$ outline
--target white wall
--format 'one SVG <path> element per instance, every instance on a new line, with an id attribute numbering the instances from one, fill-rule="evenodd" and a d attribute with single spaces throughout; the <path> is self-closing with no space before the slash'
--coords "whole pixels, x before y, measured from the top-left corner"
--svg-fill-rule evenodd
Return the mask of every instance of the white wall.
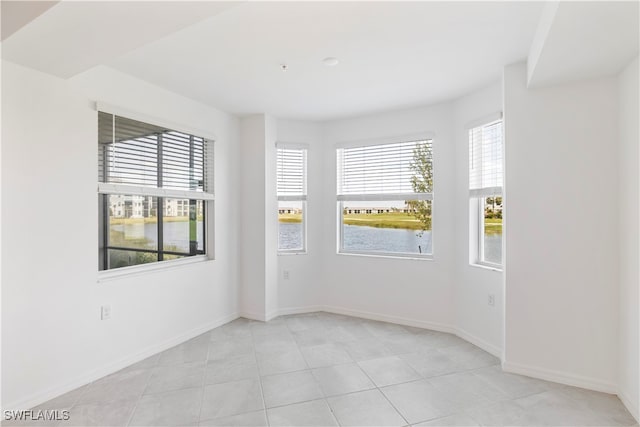
<path id="1" fill-rule="evenodd" d="M 278 142 L 303 144 L 307 144 L 307 209 L 305 216 L 307 235 L 307 254 L 290 254 L 278 256 L 279 304 L 279 310 L 280 314 L 304 311 L 315 311 L 325 303 L 324 292 L 325 285 L 324 272 L 324 241 L 326 233 L 322 211 L 322 200 L 324 177 L 322 126 L 317 123 L 311 122 L 284 120 L 278 120 L 277 125 Z M 289 273 L 289 280 L 284 279 L 283 273 L 286 269 Z"/>
<path id="2" fill-rule="evenodd" d="M 242 118 L 240 125 L 240 140 L 242 163 L 240 186 L 241 214 L 240 240 L 241 244 L 239 253 L 240 263 L 241 314 L 245 317 L 258 320 L 267 320 L 277 314 L 278 296 L 277 285 L 277 261 L 276 257 L 277 241 L 276 174 L 276 158 L 275 143 L 277 135 L 276 120 L 266 115 L 261 114 Z"/>
<path id="3" fill-rule="evenodd" d="M 640 160 L 639 143 L 640 139 L 639 130 L 639 63 L 637 58 L 626 67 L 618 78 L 618 89 L 619 163 L 619 230 L 620 308 L 619 312 L 620 332 L 619 363 L 619 395 L 636 418 L 640 420 L 640 385 L 640 318 L 639 314 L 640 300 L 640 273 L 639 228 L 640 214 L 639 205 L 640 189 L 639 184 L 640 180 L 639 165 Z"/>
<path id="4" fill-rule="evenodd" d="M 506 283 L 505 308 L 505 369 L 604 391 L 616 392 L 618 335 L 618 234 L 617 103 L 617 89 L 615 79 L 600 79 L 578 84 L 531 90 L 526 89 L 526 65 L 522 63 L 506 67 L 504 77 L 506 179 L 505 186 Z"/>
<path id="5" fill-rule="evenodd" d="M 454 257 L 455 275 L 454 279 L 455 299 L 455 323 L 459 334 L 500 357 L 503 344 L 503 275 L 501 271 L 469 265 L 469 176 L 468 172 L 469 158 L 469 146 L 468 129 L 470 124 L 482 120 L 502 111 L 502 81 L 459 99 L 454 103 L 455 166 L 456 170 L 454 219 L 455 223 L 455 253 Z M 488 305 L 488 297 L 491 293 L 495 298 L 495 306 Z"/>
<path id="6" fill-rule="evenodd" d="M 451 331 L 454 320 L 453 309 L 453 261 L 455 236 L 454 229 L 455 152 L 452 131 L 452 104 L 442 104 L 436 106 L 391 112 L 352 119 L 324 123 L 324 166 L 322 172 L 324 191 L 321 215 L 325 218 L 324 227 L 326 239 L 324 243 L 326 304 L 331 308 L 357 314 L 374 315 L 380 318 Z M 335 143 L 417 134 L 425 132 L 434 133 L 434 222 L 433 232 L 434 260 L 418 260 L 337 254 L 336 160 Z"/>
<path id="7" fill-rule="evenodd" d="M 4 224 L 2 244 L 2 408 L 27 408 L 102 376 L 235 317 L 237 310 L 237 202 L 232 183 L 237 181 L 237 120 L 229 115 L 101 66 L 67 82 L 8 62 L 2 62 L 2 184 L 2 215 Z M 98 283 L 97 278 L 97 113 L 92 105 L 97 99 L 151 116 L 207 131 L 216 135 L 215 151 L 216 211 L 215 260 Z M 107 303 L 112 306 L 112 320 L 100 321 L 100 306 Z"/>

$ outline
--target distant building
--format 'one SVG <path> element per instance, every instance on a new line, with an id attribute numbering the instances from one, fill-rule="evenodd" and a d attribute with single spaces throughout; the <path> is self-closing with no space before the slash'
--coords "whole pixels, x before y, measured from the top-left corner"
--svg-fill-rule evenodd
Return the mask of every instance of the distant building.
<path id="1" fill-rule="evenodd" d="M 398 212 L 407 213 L 413 213 L 417 211 L 414 209 L 402 208 L 380 207 L 365 207 L 367 208 L 360 207 L 354 208 L 348 207 L 344 207 L 344 214 L 377 214 Z"/>
<path id="2" fill-rule="evenodd" d="M 278 211 L 279 214 L 300 214 L 302 213 L 302 209 L 300 208 L 290 208 L 284 207 L 286 208 L 279 208 Z"/>
<path id="3" fill-rule="evenodd" d="M 157 199 L 152 196 L 146 196 L 134 195 L 130 196 L 120 195 L 111 195 L 109 198 L 111 216 L 115 218 L 144 218 L 155 217 L 157 214 Z M 189 216 L 190 202 L 188 199 L 170 199 L 164 199 L 163 215 L 166 217 L 185 217 Z M 197 215 L 202 216 L 204 212 L 202 201 L 196 201 L 196 207 Z"/>

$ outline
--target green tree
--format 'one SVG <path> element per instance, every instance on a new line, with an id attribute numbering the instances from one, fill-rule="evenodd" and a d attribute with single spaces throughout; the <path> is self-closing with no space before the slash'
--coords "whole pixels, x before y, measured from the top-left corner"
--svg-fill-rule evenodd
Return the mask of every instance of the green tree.
<path id="1" fill-rule="evenodd" d="M 413 158 L 409 168 L 414 174 L 411 178 L 411 185 L 415 193 L 431 193 L 433 190 L 433 156 L 431 144 L 425 143 L 421 143 L 416 146 L 413 151 Z M 431 201 L 423 200 L 409 200 L 404 202 L 408 209 L 408 213 L 413 216 L 421 222 L 421 229 L 417 234 L 421 237 L 425 231 L 431 230 L 432 222 L 432 208 Z"/>

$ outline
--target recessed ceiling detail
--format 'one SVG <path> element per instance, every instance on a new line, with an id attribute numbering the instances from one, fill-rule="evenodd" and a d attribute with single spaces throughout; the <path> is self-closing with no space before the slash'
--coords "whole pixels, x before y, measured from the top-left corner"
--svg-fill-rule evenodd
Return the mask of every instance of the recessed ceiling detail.
<path id="1" fill-rule="evenodd" d="M 325 66 L 332 67 L 338 65 L 339 62 L 337 58 L 333 57 L 328 57 L 323 59 L 323 63 Z"/>

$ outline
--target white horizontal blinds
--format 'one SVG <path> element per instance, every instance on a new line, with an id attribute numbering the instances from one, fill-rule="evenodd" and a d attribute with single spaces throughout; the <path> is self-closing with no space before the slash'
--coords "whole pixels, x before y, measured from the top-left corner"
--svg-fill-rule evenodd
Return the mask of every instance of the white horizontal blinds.
<path id="1" fill-rule="evenodd" d="M 288 199 L 293 200 L 306 200 L 306 162 L 307 150 L 303 148 L 297 148 L 277 147 L 277 195 L 280 200 Z"/>
<path id="2" fill-rule="evenodd" d="M 211 193 L 210 189 L 209 162 L 213 160 L 210 154 L 208 141 L 203 138 L 99 111 L 99 183 L 105 184 L 100 187 L 113 192 L 131 192 L 162 195 L 183 195 L 189 192 L 204 193 Z"/>
<path id="3" fill-rule="evenodd" d="M 157 136 L 162 133 L 162 129 L 131 120 L 125 119 L 101 112 L 99 116 L 99 150 L 102 156 L 99 170 L 103 174 L 99 178 L 99 182 L 107 182 L 149 187 L 158 187 L 158 169 Z"/>
<path id="4" fill-rule="evenodd" d="M 501 194 L 503 183 L 503 164 L 502 148 L 503 142 L 502 121 L 497 121 L 485 125 L 470 129 L 469 132 L 469 186 L 471 195 L 476 196 L 488 196 Z"/>
<path id="5" fill-rule="evenodd" d="M 205 191 L 206 175 L 205 161 L 206 157 L 205 152 L 206 141 L 202 138 L 174 131 L 168 131 L 161 134 L 162 142 L 162 187 L 165 188 L 198 191 Z"/>
<path id="6" fill-rule="evenodd" d="M 421 193 L 415 193 L 412 183 L 412 178 L 420 173 L 412 169 L 416 150 L 423 149 L 427 155 L 429 166 L 432 167 L 432 140 L 420 140 L 415 141 L 344 148 L 338 149 L 338 200 L 380 200 L 392 198 L 404 198 L 403 195 L 422 194 L 412 199 L 431 199 L 431 189 Z"/>

